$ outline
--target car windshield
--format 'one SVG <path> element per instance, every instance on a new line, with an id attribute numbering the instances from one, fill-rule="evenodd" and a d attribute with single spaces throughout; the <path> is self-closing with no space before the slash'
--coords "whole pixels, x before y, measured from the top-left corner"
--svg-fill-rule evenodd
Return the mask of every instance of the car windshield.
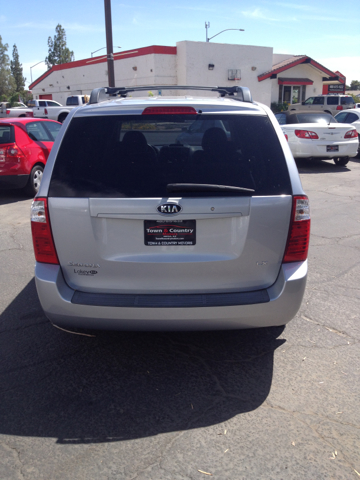
<path id="1" fill-rule="evenodd" d="M 175 196 L 192 197 L 217 196 L 291 194 L 291 186 L 283 152 L 277 136 L 268 117 L 262 116 L 228 114 L 223 115 L 181 115 L 94 116 L 73 118 L 63 139 L 55 164 L 48 196 L 63 197 L 126 197 L 167 198 L 171 190 L 176 192 Z M 218 188 L 219 186 L 239 188 Z"/>
<path id="2" fill-rule="evenodd" d="M 333 116 L 329 114 L 323 113 L 317 113 L 319 114 L 311 113 L 301 113 L 297 114 L 297 118 L 299 123 L 318 123 L 322 124 L 337 123 L 337 122 Z"/>

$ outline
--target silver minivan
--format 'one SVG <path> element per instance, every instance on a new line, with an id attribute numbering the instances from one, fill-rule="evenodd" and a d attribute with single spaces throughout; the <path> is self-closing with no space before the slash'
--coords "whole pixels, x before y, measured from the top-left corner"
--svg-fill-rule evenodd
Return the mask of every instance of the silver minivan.
<path id="1" fill-rule="evenodd" d="M 31 218 L 33 241 L 36 260 L 35 275 L 37 290 L 44 312 L 53 324 L 63 327 L 134 330 L 174 330 L 235 329 L 284 325 L 294 317 L 302 302 L 307 276 L 307 255 L 310 232 L 309 202 L 303 191 L 296 166 L 282 130 L 269 108 L 253 101 L 246 87 L 178 87 L 177 89 L 206 90 L 202 96 L 127 97 L 129 92 L 148 91 L 150 87 L 106 88 L 93 90 L 89 104 L 70 112 L 55 142 L 47 163 L 39 192 L 32 205 Z M 179 136 L 201 120 L 204 133 L 196 144 L 179 141 Z M 226 125 L 226 129 L 214 126 L 214 121 Z M 175 87 L 158 86 L 161 91 Z"/>

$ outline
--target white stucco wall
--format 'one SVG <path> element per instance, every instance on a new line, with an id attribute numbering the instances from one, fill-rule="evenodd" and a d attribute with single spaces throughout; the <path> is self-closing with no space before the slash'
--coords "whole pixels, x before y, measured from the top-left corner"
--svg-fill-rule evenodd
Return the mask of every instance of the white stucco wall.
<path id="1" fill-rule="evenodd" d="M 153 46 L 114 54 L 115 86 L 168 85 L 233 86 L 238 85 L 249 87 L 254 100 L 270 106 L 271 102 L 278 102 L 278 79 L 268 79 L 258 82 L 258 76 L 270 71 L 273 65 L 294 56 L 287 54 L 273 54 L 272 47 L 265 47 L 207 42 L 182 41 L 177 43 L 177 48 Z M 35 98 L 45 94 L 52 94 L 53 99 L 65 105 L 67 96 L 74 94 L 90 94 L 92 89 L 108 85 L 106 56 L 80 60 L 70 67 L 53 71 L 31 89 Z M 322 93 L 322 72 L 308 64 L 302 64 L 279 73 L 278 77 L 291 77 L 310 78 L 315 84 L 306 87 L 306 97 Z M 237 69 L 241 71 L 241 80 L 228 80 L 228 69 Z M 179 91 L 164 91 L 163 95 L 179 94 Z M 214 64 L 214 69 L 209 71 L 208 64 Z M 144 93 L 133 93 L 134 97 Z"/>
<path id="2" fill-rule="evenodd" d="M 194 42 L 184 41 L 177 43 L 177 54 L 152 54 L 122 58 L 121 53 L 114 56 L 119 59 L 114 62 L 116 86 L 149 85 L 174 85 L 179 84 L 213 86 L 229 86 L 240 85 L 249 87 L 255 100 L 270 105 L 271 93 L 271 84 L 259 84 L 257 76 L 272 67 L 272 48 L 240 45 L 233 45 L 208 42 Z M 52 94 L 54 100 L 64 104 L 68 95 L 75 94 L 90 94 L 93 88 L 104 86 L 108 85 L 107 72 L 107 63 L 97 63 L 99 58 L 91 58 L 83 61 L 84 65 L 54 71 L 31 89 L 36 99 L 43 94 Z M 241 80 L 228 80 L 228 69 L 241 69 Z M 208 63 L 214 64 L 214 70 L 208 70 Z M 164 92 L 165 95 L 173 92 Z"/>
<path id="3" fill-rule="evenodd" d="M 65 105 L 67 96 L 74 94 L 90 94 L 93 88 L 108 86 L 107 67 L 107 62 L 99 63 L 93 63 L 99 59 L 87 59 L 86 65 L 54 71 L 31 89 L 35 98 L 43 94 L 52 94 L 52 99 Z M 177 81 L 176 70 L 176 55 L 158 54 L 150 54 L 120 59 L 114 62 L 115 84 L 117 86 L 154 85 L 155 84 L 176 85 Z"/>
<path id="4" fill-rule="evenodd" d="M 178 84 L 193 85 L 220 86 L 230 86 L 239 85 L 249 87 L 254 100 L 270 105 L 271 93 L 271 85 L 262 85 L 258 80 L 258 75 L 271 69 L 272 65 L 272 48 L 241 45 L 224 44 L 209 42 L 196 42 L 185 41 L 177 43 L 177 54 Z M 228 80 L 228 69 L 241 69 L 241 80 L 238 81 Z M 211 70 L 208 69 L 208 64 L 213 64 L 215 69 Z"/>

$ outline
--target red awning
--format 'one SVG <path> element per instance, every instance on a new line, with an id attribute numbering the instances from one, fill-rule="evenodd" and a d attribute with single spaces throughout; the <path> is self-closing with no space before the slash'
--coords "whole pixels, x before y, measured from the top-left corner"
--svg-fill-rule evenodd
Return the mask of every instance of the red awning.
<path id="1" fill-rule="evenodd" d="M 278 80 L 278 84 L 281 85 L 313 85 L 313 81 L 311 79 L 305 78 L 289 78 L 279 77 Z"/>

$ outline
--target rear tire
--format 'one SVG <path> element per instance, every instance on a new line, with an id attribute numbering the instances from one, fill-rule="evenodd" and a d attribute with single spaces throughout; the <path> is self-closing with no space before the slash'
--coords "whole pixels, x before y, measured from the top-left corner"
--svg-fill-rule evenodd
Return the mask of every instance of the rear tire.
<path id="1" fill-rule="evenodd" d="M 68 114 L 66 113 L 64 113 L 60 115 L 59 114 L 58 121 L 61 123 L 63 123 L 65 120 Z"/>
<path id="2" fill-rule="evenodd" d="M 338 157 L 333 159 L 335 164 L 335 165 L 340 166 L 346 166 L 349 161 L 349 157 Z"/>
<path id="3" fill-rule="evenodd" d="M 35 165 L 31 171 L 28 182 L 25 188 L 26 192 L 33 197 L 38 193 L 43 174 L 44 167 L 40 165 Z"/>

